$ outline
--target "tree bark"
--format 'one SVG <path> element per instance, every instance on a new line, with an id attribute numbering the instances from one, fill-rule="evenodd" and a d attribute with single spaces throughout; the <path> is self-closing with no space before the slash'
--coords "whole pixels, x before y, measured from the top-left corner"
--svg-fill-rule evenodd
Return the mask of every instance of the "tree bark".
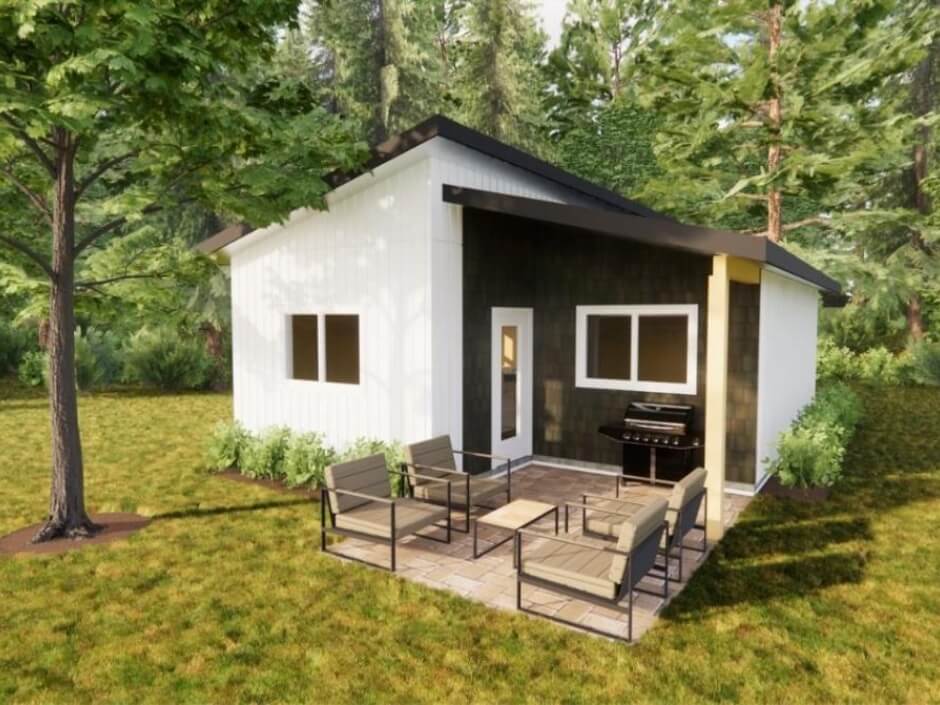
<path id="1" fill-rule="evenodd" d="M 34 543 L 65 537 L 80 538 L 92 535 L 99 529 L 87 516 L 84 504 L 84 485 L 82 452 L 79 431 L 75 367 L 74 310 L 74 255 L 75 233 L 74 220 L 75 198 L 74 161 L 75 145 L 68 131 L 60 129 L 55 132 L 56 154 L 53 212 L 52 275 L 51 284 L 48 339 L 49 371 L 48 377 L 52 449 L 52 478 L 48 519 L 33 539 Z"/>
<path id="2" fill-rule="evenodd" d="M 783 5 L 777 2 L 770 7 L 768 13 L 768 55 L 770 70 L 771 95 L 767 107 L 770 132 L 770 145 L 768 149 L 768 173 L 772 178 L 779 169 L 782 157 L 781 138 L 782 108 L 782 91 L 779 74 L 776 64 L 776 57 L 781 42 Z M 779 242 L 783 237 L 782 208 L 782 193 L 772 185 L 767 194 L 768 217 L 767 226 L 767 236 L 773 242 Z"/>

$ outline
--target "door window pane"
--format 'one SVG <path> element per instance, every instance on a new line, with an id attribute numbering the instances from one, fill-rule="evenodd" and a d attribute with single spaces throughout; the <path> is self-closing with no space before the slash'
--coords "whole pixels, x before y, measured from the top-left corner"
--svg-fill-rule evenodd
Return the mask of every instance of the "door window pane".
<path id="1" fill-rule="evenodd" d="M 359 360 L 359 317 L 355 315 L 325 315 L 326 378 L 327 382 L 358 384 L 360 379 Z"/>
<path id="2" fill-rule="evenodd" d="M 675 383 L 685 383 L 687 379 L 688 342 L 688 317 L 683 315 L 676 316 L 640 316 L 638 334 L 638 377 L 640 381 Z"/>
<path id="3" fill-rule="evenodd" d="M 517 436 L 518 394 L 518 326 L 502 326 L 501 331 L 501 436 L 503 440 Z"/>
<path id="4" fill-rule="evenodd" d="M 587 376 L 593 378 L 627 380 L 631 379 L 630 371 L 631 363 L 631 317 L 627 315 L 587 315 Z"/>
<path id="5" fill-rule="evenodd" d="M 292 365 L 291 377 L 295 379 L 316 381 L 318 377 L 318 323 L 316 315 L 291 315 Z"/>

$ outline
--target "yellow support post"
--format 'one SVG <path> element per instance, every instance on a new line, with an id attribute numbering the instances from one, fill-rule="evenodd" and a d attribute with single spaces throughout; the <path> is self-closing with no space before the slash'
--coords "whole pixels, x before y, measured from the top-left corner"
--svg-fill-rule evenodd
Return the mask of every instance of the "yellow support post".
<path id="1" fill-rule="evenodd" d="M 707 496 L 708 538 L 717 541 L 724 535 L 723 506 L 726 459 L 726 441 L 730 281 L 729 256 L 716 254 L 713 258 L 713 269 L 708 281 L 706 385 L 705 394 L 705 459 Z"/>

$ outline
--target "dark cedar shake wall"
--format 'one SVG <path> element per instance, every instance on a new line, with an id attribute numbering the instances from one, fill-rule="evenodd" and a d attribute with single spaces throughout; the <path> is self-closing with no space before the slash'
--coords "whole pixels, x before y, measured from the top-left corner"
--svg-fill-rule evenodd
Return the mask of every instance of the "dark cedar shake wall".
<path id="1" fill-rule="evenodd" d="M 760 286 L 733 282 L 730 289 L 729 322 L 728 402 L 727 409 L 726 462 L 726 479 L 733 482 L 750 483 L 755 482 L 757 419 L 757 388 L 760 304 Z"/>
<path id="2" fill-rule="evenodd" d="M 620 465 L 620 447 L 596 433 L 599 424 L 620 419 L 629 400 L 645 400 L 694 404 L 696 408 L 696 433 L 701 436 L 704 425 L 704 401 L 707 281 L 712 265 L 709 257 L 636 244 L 625 241 L 508 216 L 464 209 L 463 283 L 464 333 L 464 447 L 469 450 L 490 450 L 490 365 L 491 307 L 532 307 L 534 312 L 534 417 L 533 450 L 536 455 Z M 575 388 L 575 306 L 581 305 L 680 304 L 699 304 L 698 391 L 696 395 L 665 395 Z"/>

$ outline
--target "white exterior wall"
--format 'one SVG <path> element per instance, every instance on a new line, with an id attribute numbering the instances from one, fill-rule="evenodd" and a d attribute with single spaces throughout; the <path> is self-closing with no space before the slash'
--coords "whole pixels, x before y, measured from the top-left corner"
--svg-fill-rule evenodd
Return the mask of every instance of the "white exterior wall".
<path id="1" fill-rule="evenodd" d="M 764 460 L 776 458 L 775 445 L 779 433 L 787 428 L 803 406 L 811 401 L 815 393 L 817 326 L 819 293 L 816 288 L 788 276 L 764 269 L 761 279 L 758 371 L 758 402 L 756 487 L 762 483 L 766 474 Z"/>
<path id="2" fill-rule="evenodd" d="M 328 212 L 298 211 L 287 224 L 251 234 L 227 248 L 231 258 L 233 325 L 233 377 L 235 417 L 253 430 L 283 424 L 297 430 L 323 431 L 330 443 L 341 446 L 360 436 L 408 440 L 425 437 L 430 429 L 430 290 L 429 281 L 428 162 L 419 154 L 407 155 L 330 193 Z M 348 385 L 290 379 L 289 315 L 299 313 L 354 313 L 359 315 L 360 357 L 360 385 Z"/>
<path id="3" fill-rule="evenodd" d="M 462 207 L 442 201 L 442 187 L 446 184 L 507 194 L 573 204 L 597 204 L 592 199 L 511 165 L 444 139 L 436 139 L 427 144 L 433 149 L 429 180 L 431 236 L 432 400 L 432 435 L 450 433 L 455 447 L 462 448 L 463 402 L 462 248 L 463 244 Z M 491 380 L 479 380 L 479 384 L 489 385 Z"/>
<path id="4" fill-rule="evenodd" d="M 438 137 L 357 178 L 328 195 L 329 211 L 298 210 L 284 226 L 276 225 L 252 233 L 225 248 L 231 260 L 234 416 L 252 431 L 283 424 L 297 430 L 323 432 L 330 443 L 340 447 L 361 436 L 409 442 L 440 433 L 451 433 L 456 448 L 462 445 L 462 208 L 442 202 L 443 183 L 559 201 L 579 202 L 579 195 L 517 168 Z M 352 313 L 360 315 L 360 385 L 344 385 L 290 379 L 289 314 Z"/>

